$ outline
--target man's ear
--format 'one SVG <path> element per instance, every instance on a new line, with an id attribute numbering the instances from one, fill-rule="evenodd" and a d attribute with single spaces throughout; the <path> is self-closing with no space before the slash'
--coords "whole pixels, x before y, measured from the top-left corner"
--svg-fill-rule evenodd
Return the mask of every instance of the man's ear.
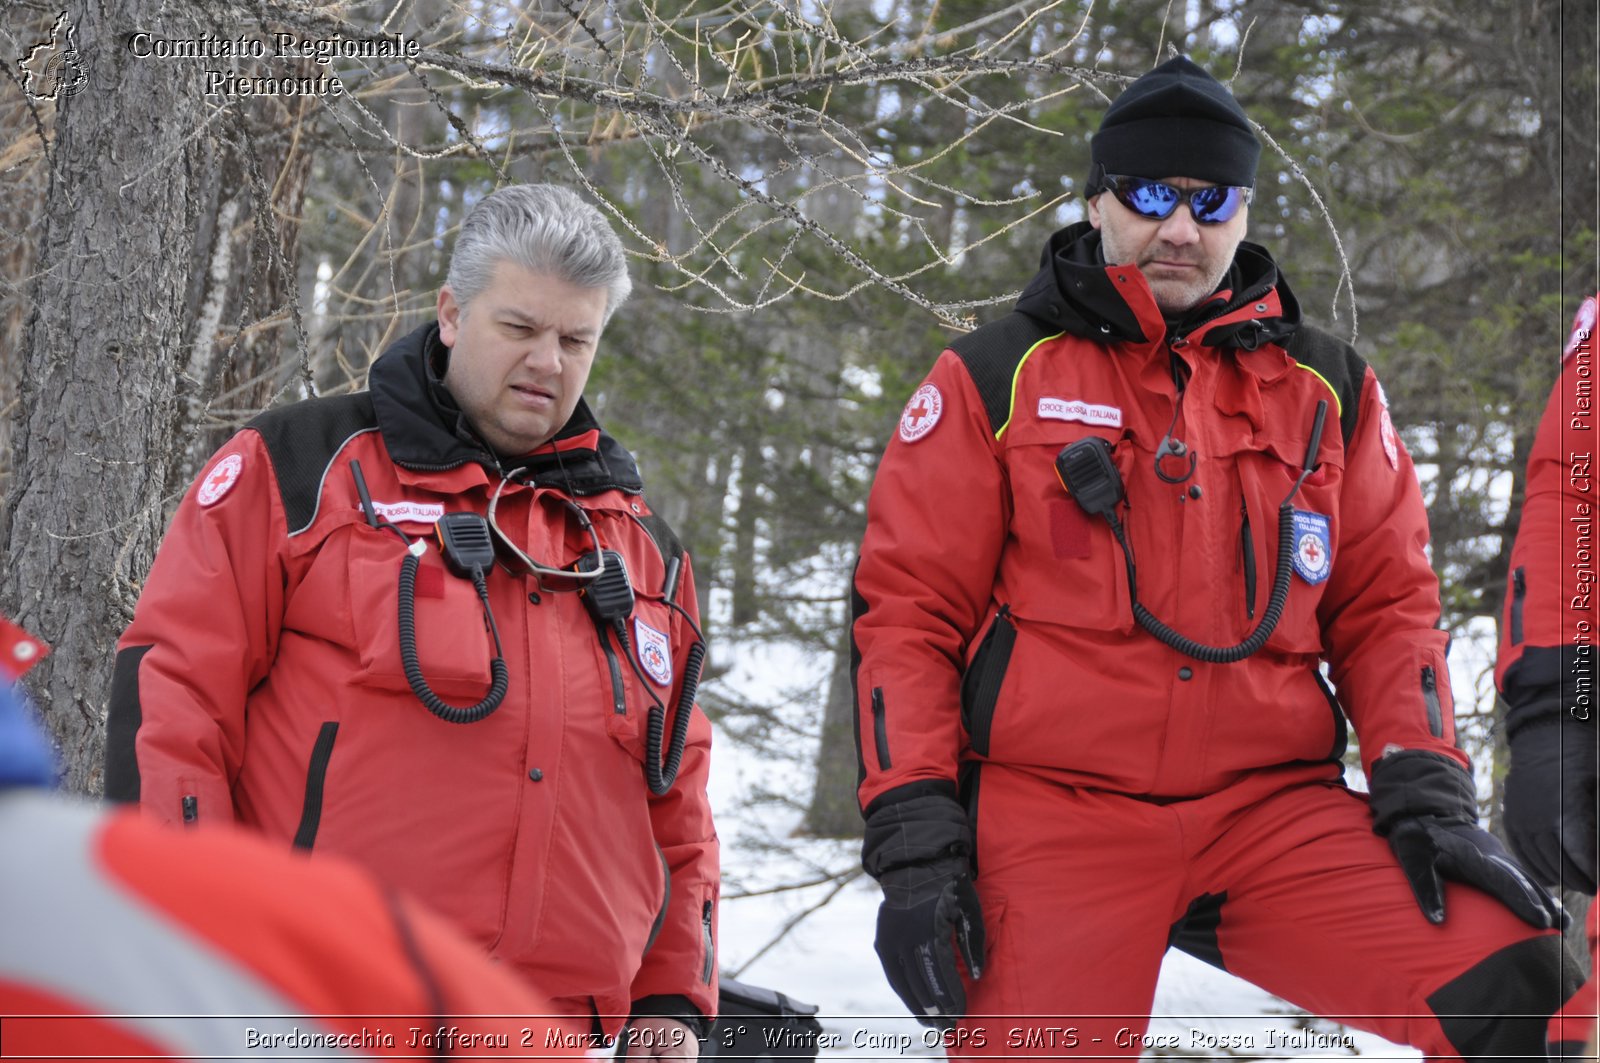
<path id="1" fill-rule="evenodd" d="M 463 311 L 449 286 L 445 284 L 439 291 L 437 303 L 437 316 L 439 325 L 441 342 L 447 347 L 454 347 L 460 325 L 460 319 Z"/>
<path id="2" fill-rule="evenodd" d="M 1102 220 L 1102 216 L 1098 206 L 1098 199 L 1105 193 L 1100 193 L 1086 200 L 1088 215 L 1088 219 L 1093 228 L 1097 230 L 1101 228 Z"/>

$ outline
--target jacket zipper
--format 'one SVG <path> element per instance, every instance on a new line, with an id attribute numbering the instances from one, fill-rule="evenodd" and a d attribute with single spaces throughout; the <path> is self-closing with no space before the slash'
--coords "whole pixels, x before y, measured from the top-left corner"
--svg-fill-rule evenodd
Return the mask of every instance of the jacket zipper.
<path id="1" fill-rule="evenodd" d="M 886 770 L 892 767 L 887 732 L 885 700 L 882 687 L 874 687 L 872 691 L 872 709 L 875 747 L 880 769 Z"/>
<path id="2" fill-rule="evenodd" d="M 402 462 L 395 461 L 395 464 L 410 470 L 422 472 L 438 472 L 449 471 L 471 463 L 482 465 L 483 463 L 474 458 L 463 458 L 456 461 L 445 463 L 428 463 L 412 461 Z"/>
<path id="3" fill-rule="evenodd" d="M 702 903 L 702 921 L 704 956 L 701 975 L 701 979 L 704 984 L 709 985 L 713 974 L 715 952 L 712 925 L 712 902 L 708 900 Z"/>
<path id="4" fill-rule="evenodd" d="M 613 710 L 616 715 L 626 715 L 627 711 L 624 682 L 620 663 L 613 648 L 609 634 L 609 628 L 596 621 L 597 634 L 608 663 L 611 679 L 613 695 Z"/>
<path id="5" fill-rule="evenodd" d="M 1184 322 L 1184 331 L 1180 332 L 1175 330 L 1168 335 L 1168 346 L 1175 351 L 1187 345 L 1188 337 L 1219 318 L 1233 312 L 1248 303 L 1262 299 L 1273 289 L 1273 284 L 1259 285 L 1255 288 L 1239 294 L 1219 307 L 1192 322 Z"/>
<path id="6" fill-rule="evenodd" d="M 1526 591 L 1526 575 L 1524 566 L 1518 566 L 1512 573 L 1513 593 L 1510 614 L 1510 642 L 1513 646 L 1522 644 L 1524 637 L 1524 606 Z"/>
<path id="7" fill-rule="evenodd" d="M 1442 710 L 1437 688 L 1437 678 L 1433 667 L 1429 665 L 1421 668 L 1421 687 L 1427 714 L 1430 733 L 1437 738 L 1442 738 L 1443 732 Z"/>
<path id="8" fill-rule="evenodd" d="M 1247 619 L 1253 619 L 1257 576 L 1255 555 L 1247 504 L 1246 500 L 1241 496 L 1241 539 Z"/>
<path id="9" fill-rule="evenodd" d="M 182 821 L 187 825 L 194 825 L 198 819 L 198 801 L 196 795 L 184 795 L 181 800 L 181 807 Z"/>

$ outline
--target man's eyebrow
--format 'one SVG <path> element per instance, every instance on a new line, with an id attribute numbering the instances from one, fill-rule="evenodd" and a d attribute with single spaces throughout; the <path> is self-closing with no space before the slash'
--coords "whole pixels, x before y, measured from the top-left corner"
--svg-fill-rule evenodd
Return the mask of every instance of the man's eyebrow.
<path id="1" fill-rule="evenodd" d="M 543 319 L 524 313 L 518 309 L 507 307 L 500 310 L 500 316 L 513 319 L 520 323 L 523 323 L 537 327 L 551 327 Z M 586 339 L 591 338 L 598 334 L 598 330 L 587 327 L 581 327 L 570 331 L 562 330 L 564 334 Z"/>

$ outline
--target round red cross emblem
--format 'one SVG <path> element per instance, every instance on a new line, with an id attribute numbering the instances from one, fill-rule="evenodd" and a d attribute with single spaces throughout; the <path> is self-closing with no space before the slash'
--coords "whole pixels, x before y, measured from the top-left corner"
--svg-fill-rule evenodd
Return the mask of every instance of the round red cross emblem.
<path id="1" fill-rule="evenodd" d="M 920 387 L 905 407 L 899 426 L 899 436 L 905 443 L 913 443 L 926 436 L 936 425 L 942 413 L 942 396 L 936 385 L 928 383 Z"/>
<path id="2" fill-rule="evenodd" d="M 208 507 L 221 500 L 232 488 L 237 481 L 242 471 L 243 460 L 240 454 L 229 454 L 218 462 L 202 482 L 197 492 L 197 501 L 203 507 Z"/>

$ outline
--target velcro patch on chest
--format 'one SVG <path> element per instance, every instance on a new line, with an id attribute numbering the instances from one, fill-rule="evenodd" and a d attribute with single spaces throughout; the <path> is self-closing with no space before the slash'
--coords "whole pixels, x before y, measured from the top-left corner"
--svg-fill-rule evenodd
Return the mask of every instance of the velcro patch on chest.
<path id="1" fill-rule="evenodd" d="M 1091 552 L 1091 525 L 1088 517 L 1077 503 L 1068 498 L 1054 498 L 1049 500 L 1049 512 L 1051 539 L 1055 557 L 1060 560 L 1089 558 Z"/>
<path id="2" fill-rule="evenodd" d="M 1120 428 L 1122 424 L 1122 410 L 1116 406 L 1093 404 L 1078 400 L 1069 400 L 1052 397 L 1040 397 L 1038 401 L 1037 416 L 1044 419 L 1083 423 L 1099 427 Z"/>
<path id="3" fill-rule="evenodd" d="M 1296 509 L 1292 514 L 1293 558 L 1293 570 L 1306 582 L 1314 585 L 1325 581 L 1331 573 L 1331 520 L 1325 515 Z"/>
<path id="4" fill-rule="evenodd" d="M 412 501 L 384 502 L 375 500 L 372 507 L 380 517 L 395 523 L 406 522 L 425 524 L 436 524 L 444 515 L 444 505 L 437 503 L 425 503 Z"/>
<path id="5" fill-rule="evenodd" d="M 646 674 L 660 686 L 669 687 L 672 681 L 672 667 L 670 642 L 666 634 L 645 623 L 641 618 L 635 617 L 634 626 L 637 657 Z"/>

